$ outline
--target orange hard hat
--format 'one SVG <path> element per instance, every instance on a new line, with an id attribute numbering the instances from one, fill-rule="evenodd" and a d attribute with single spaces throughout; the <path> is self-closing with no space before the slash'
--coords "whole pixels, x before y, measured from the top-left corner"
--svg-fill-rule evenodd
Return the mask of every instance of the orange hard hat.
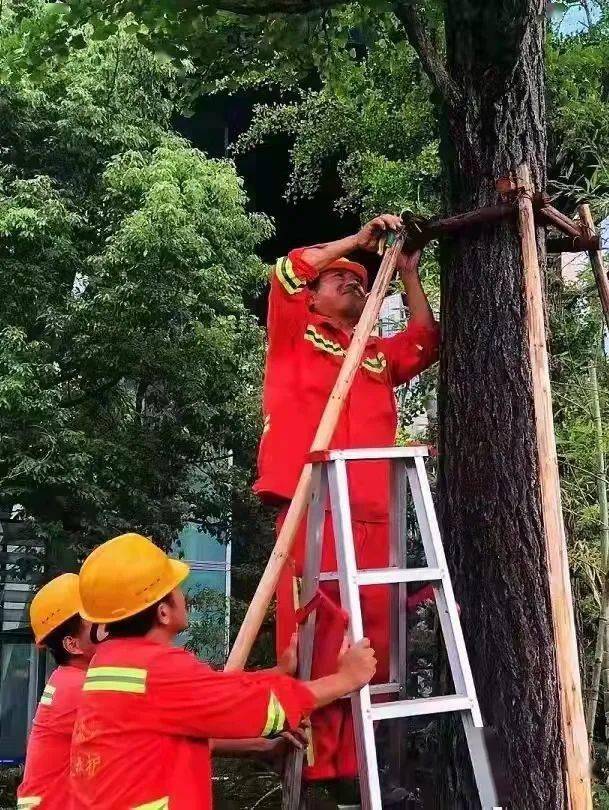
<path id="1" fill-rule="evenodd" d="M 97 547 L 85 560 L 80 570 L 79 583 L 83 617 L 96 624 L 108 624 L 134 616 L 160 600 L 174 589 L 188 576 L 190 569 L 186 563 L 171 559 L 161 549 L 148 539 L 138 534 L 129 533 L 114 538 Z"/>
<path id="2" fill-rule="evenodd" d="M 359 279 L 365 290 L 368 286 L 368 274 L 366 269 L 362 264 L 353 261 L 345 257 L 338 258 L 328 266 L 321 272 L 326 272 L 330 270 L 337 269 L 348 270 L 354 273 Z"/>
<path id="3" fill-rule="evenodd" d="M 36 643 L 41 645 L 46 637 L 68 620 L 81 612 L 78 575 L 71 573 L 66 573 L 55 578 L 41 588 L 34 597 L 30 606 L 30 620 Z"/>

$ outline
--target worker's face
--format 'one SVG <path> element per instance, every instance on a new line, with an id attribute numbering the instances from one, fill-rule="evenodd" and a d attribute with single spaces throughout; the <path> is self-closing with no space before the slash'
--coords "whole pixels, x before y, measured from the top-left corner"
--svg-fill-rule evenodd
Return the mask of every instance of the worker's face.
<path id="1" fill-rule="evenodd" d="M 81 618 L 79 631 L 75 634 L 66 636 L 63 641 L 63 645 L 66 650 L 72 657 L 81 658 L 88 662 L 91 660 L 95 652 L 95 642 L 92 638 L 91 630 L 92 624 L 88 621 Z"/>
<path id="2" fill-rule="evenodd" d="M 170 598 L 160 603 L 158 617 L 160 622 L 171 635 L 176 635 L 188 628 L 188 616 L 185 595 L 179 586 L 169 593 Z"/>
<path id="3" fill-rule="evenodd" d="M 319 314 L 338 318 L 357 323 L 365 304 L 366 295 L 359 278 L 356 274 L 349 270 L 332 269 L 324 272 L 320 275 L 317 288 L 312 291 L 312 309 Z"/>

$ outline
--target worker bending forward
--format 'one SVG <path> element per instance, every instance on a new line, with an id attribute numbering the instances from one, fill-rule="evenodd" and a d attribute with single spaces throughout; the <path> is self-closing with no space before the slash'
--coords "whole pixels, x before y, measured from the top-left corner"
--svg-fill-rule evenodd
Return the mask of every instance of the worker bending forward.
<path id="1" fill-rule="evenodd" d="M 368 276 L 365 267 L 344 257 L 357 249 L 376 251 L 380 237 L 389 230 L 401 227 L 400 219 L 385 214 L 367 223 L 357 234 L 334 242 L 291 251 L 288 256 L 279 260 L 272 275 L 268 315 L 268 349 L 264 387 L 264 428 L 259 451 L 259 476 L 254 489 L 265 502 L 280 505 L 277 532 L 281 527 L 320 420 L 365 303 Z M 337 426 L 332 443 L 334 449 L 394 446 L 398 414 L 393 388 L 407 382 L 437 360 L 439 331 L 418 276 L 419 253 L 399 256 L 398 265 L 411 316 L 405 330 L 390 338 L 370 337 Z M 355 550 L 359 568 L 375 568 L 388 566 L 388 463 L 367 461 L 348 464 Z M 342 701 L 312 715 L 312 745 L 303 777 L 310 780 L 330 780 L 356 777 L 357 767 L 349 702 Z M 377 682 L 388 682 L 389 618 L 389 588 L 381 586 L 370 586 L 360 590 L 365 631 L 375 649 L 378 661 Z M 277 591 L 277 649 L 283 651 L 295 627 L 295 578 L 302 576 L 306 527 L 303 522 Z M 318 609 L 312 676 L 319 677 L 335 666 L 344 628 L 339 612 Z M 336 571 L 332 522 L 327 512 L 323 546 L 322 571 Z M 328 582 L 321 587 L 335 604 L 339 604 L 338 583 Z"/>
<path id="2" fill-rule="evenodd" d="M 170 559 L 149 540 L 133 533 L 112 539 L 94 550 L 85 561 L 80 572 L 80 591 L 83 614 L 91 621 L 105 624 L 109 638 L 99 645 L 87 673 L 73 736 L 71 760 L 72 809 L 107 810 L 206 810 L 212 806 L 209 738 L 230 739 L 277 735 L 285 729 L 295 729 L 311 711 L 363 686 L 374 675 L 376 660 L 367 640 L 343 652 L 336 673 L 305 684 L 271 671 L 256 673 L 217 673 L 183 649 L 171 646 L 176 636 L 188 626 L 185 600 L 180 584 L 190 572 L 186 563 Z"/>
<path id="3" fill-rule="evenodd" d="M 77 708 L 80 699 L 88 665 L 94 653 L 94 644 L 91 638 L 91 624 L 80 617 L 80 600 L 77 574 L 66 573 L 56 578 L 43 587 L 35 596 L 30 607 L 30 619 L 36 643 L 50 651 L 57 665 L 45 687 L 33 721 L 28 743 L 23 781 L 18 789 L 17 807 L 23 810 L 39 807 L 43 810 L 69 810 L 69 787 L 70 749 Z"/>

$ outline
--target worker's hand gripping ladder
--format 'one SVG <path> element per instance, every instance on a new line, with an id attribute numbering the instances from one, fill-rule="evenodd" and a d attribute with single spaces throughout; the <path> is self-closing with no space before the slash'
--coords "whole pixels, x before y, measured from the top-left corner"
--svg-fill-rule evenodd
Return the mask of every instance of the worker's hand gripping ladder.
<path id="1" fill-rule="evenodd" d="M 364 585 L 382 584 L 393 585 L 391 609 L 390 683 L 367 686 L 351 696 L 363 810 L 381 810 L 382 804 L 374 729 L 375 721 L 456 712 L 461 716 L 482 808 L 488 810 L 499 807 L 483 731 L 483 724 L 440 534 L 424 462 L 428 452 L 425 446 L 413 446 L 402 448 L 358 449 L 342 451 L 324 451 L 312 454 L 313 474 L 307 533 L 307 550 L 301 599 L 306 605 L 316 594 L 320 581 L 338 579 L 342 605 L 350 617 L 349 632 L 352 643 L 364 637 L 359 588 Z M 432 584 L 456 694 L 418 699 L 404 699 L 407 675 L 406 634 L 406 583 L 428 583 Z M 386 459 L 391 463 L 390 568 L 358 570 L 354 550 L 346 462 Z M 406 477 L 419 526 L 428 567 L 406 569 Z M 295 752 L 290 757 L 284 779 L 283 810 L 299 810 L 303 753 Z M 325 511 L 328 494 L 333 518 L 338 573 L 320 573 Z M 301 629 L 299 641 L 299 678 L 310 679 L 316 615 L 312 612 Z M 371 703 L 371 694 L 386 695 L 397 694 L 397 700 Z"/>

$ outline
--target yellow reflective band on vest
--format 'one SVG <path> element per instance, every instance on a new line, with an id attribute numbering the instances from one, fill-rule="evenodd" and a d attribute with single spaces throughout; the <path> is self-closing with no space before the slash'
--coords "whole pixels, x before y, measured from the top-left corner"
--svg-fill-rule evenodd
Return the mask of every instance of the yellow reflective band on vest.
<path id="1" fill-rule="evenodd" d="M 386 366 L 387 365 L 385 357 L 382 353 L 378 353 L 376 358 L 367 358 L 362 362 L 362 366 L 368 370 L 374 373 L 382 373 Z"/>
<path id="2" fill-rule="evenodd" d="M 51 685 L 47 684 L 44 689 L 42 695 L 40 699 L 40 704 L 42 705 L 51 706 L 53 698 L 57 688 Z"/>
<path id="3" fill-rule="evenodd" d="M 345 356 L 345 351 L 339 344 L 329 340 L 317 331 L 310 323 L 305 330 L 304 338 L 320 349 L 336 356 Z"/>
<path id="4" fill-rule="evenodd" d="M 271 692 L 267 712 L 267 719 L 266 724 L 262 732 L 261 736 L 266 737 L 271 737 L 282 731 L 284 726 L 286 718 L 284 709 L 274 693 L 275 692 Z"/>
<path id="5" fill-rule="evenodd" d="M 132 808 L 132 810 L 169 810 L 169 797 L 166 797 Z"/>
<path id="6" fill-rule="evenodd" d="M 298 278 L 295 274 L 293 270 L 291 261 L 287 257 L 283 257 L 277 260 L 275 270 L 276 276 L 286 291 L 291 295 L 297 293 L 306 285 L 305 281 Z"/>
<path id="7" fill-rule="evenodd" d="M 89 668 L 82 691 L 105 691 L 144 694 L 146 690 L 147 669 L 105 666 Z"/>
<path id="8" fill-rule="evenodd" d="M 39 806 L 42 802 L 42 797 L 21 797 L 17 799 L 17 806 L 18 810 L 29 810 L 29 808 L 34 808 Z"/>

